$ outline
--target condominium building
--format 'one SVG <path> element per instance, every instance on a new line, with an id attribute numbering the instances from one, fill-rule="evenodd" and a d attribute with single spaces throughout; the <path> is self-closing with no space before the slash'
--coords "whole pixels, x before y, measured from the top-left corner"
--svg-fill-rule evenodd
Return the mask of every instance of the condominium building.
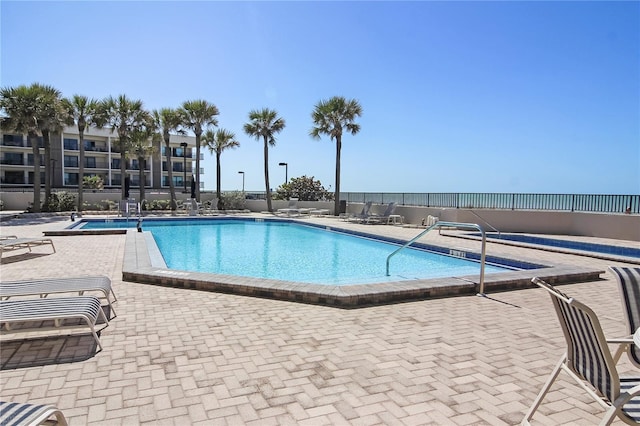
<path id="1" fill-rule="evenodd" d="M 101 176 L 105 188 L 121 187 L 121 156 L 117 142 L 117 133 L 110 130 L 91 127 L 84 132 L 84 176 Z M 33 187 L 33 153 L 31 143 L 27 136 L 13 132 L 0 132 L 2 139 L 0 147 L 0 184 L 1 188 L 18 187 Z M 76 127 L 67 127 L 60 133 L 52 134 L 50 144 L 52 179 L 52 188 L 77 188 L 79 177 L 79 133 Z M 144 171 L 145 188 L 154 189 L 162 189 L 169 188 L 166 148 L 164 141 L 153 143 L 153 152 L 141 162 L 135 155 L 129 155 L 126 166 L 126 175 L 130 180 L 131 188 L 140 186 L 140 166 Z M 189 187 L 194 170 L 195 138 L 191 136 L 171 135 L 170 142 L 173 181 L 176 188 Z M 44 184 L 44 150 L 40 149 L 41 183 Z M 43 148 L 42 136 L 38 138 L 41 148 Z"/>

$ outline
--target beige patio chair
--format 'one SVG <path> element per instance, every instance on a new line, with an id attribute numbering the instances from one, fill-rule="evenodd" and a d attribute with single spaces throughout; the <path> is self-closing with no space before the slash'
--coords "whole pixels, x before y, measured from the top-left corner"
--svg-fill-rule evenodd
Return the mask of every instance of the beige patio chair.
<path id="1" fill-rule="evenodd" d="M 620 378 L 617 371 L 615 362 L 610 351 L 598 318 L 590 308 L 573 298 L 567 296 L 549 284 L 536 277 L 531 280 L 540 287 L 546 290 L 550 295 L 566 341 L 567 348 L 523 419 L 521 425 L 528 425 L 545 396 L 562 370 L 571 377 L 597 402 L 607 411 L 599 424 L 608 426 L 616 417 L 628 424 L 636 424 L 640 422 L 640 377 Z"/>

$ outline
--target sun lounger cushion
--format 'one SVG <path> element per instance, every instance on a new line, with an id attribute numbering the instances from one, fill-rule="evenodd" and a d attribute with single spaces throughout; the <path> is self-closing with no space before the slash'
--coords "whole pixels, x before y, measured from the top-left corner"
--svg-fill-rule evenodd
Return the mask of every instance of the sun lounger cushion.
<path id="1" fill-rule="evenodd" d="M 5 402 L 0 400 L 0 425 L 5 426 L 14 426 L 37 425 L 42 424 L 53 416 L 55 416 L 58 425 L 66 426 L 67 422 L 61 411 L 50 405 L 40 405 L 25 403 Z"/>
<path id="2" fill-rule="evenodd" d="M 102 292 L 110 307 L 111 315 L 115 317 L 115 312 L 112 305 L 117 299 L 111 285 L 111 280 L 105 276 L 88 276 L 84 277 L 58 278 L 50 278 L 30 280 L 10 281 L 6 281 L 0 282 L 0 299 L 7 299 L 13 297 L 36 295 L 44 297 L 50 294 L 69 293 L 77 293 L 82 296 L 85 292 L 96 291 Z"/>
<path id="3" fill-rule="evenodd" d="M 53 321 L 55 330 L 67 326 L 78 327 L 78 324 L 71 324 L 66 320 L 80 320 L 90 329 L 97 344 L 102 349 L 96 330 L 97 320 L 102 319 L 106 327 L 108 323 L 99 299 L 93 296 L 76 296 L 72 297 L 62 297 L 38 299 L 6 300 L 0 301 L 0 329 L 1 333 L 12 332 L 18 333 L 26 331 L 45 330 L 51 328 L 40 325 L 40 321 Z M 15 323 L 35 323 L 34 327 L 11 329 Z"/>

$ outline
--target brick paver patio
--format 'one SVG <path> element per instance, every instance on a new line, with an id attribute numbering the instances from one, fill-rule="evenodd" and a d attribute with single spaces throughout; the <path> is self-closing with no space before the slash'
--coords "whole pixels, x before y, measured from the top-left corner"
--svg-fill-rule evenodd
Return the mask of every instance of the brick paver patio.
<path id="1" fill-rule="evenodd" d="M 110 277 L 119 300 L 115 305 L 118 315 L 100 337 L 105 349 L 94 355 L 84 338 L 55 338 L 26 343 L 17 350 L 3 338 L 1 358 L 7 368 L 0 371 L 0 399 L 20 402 L 47 403 L 59 406 L 72 425 L 153 424 L 196 424 L 405 425 L 433 424 L 452 425 L 485 424 L 518 424 L 563 351 L 563 340 L 549 297 L 537 288 L 492 294 L 487 298 L 472 296 L 428 300 L 348 310 L 280 301 L 124 282 L 121 275 L 126 235 L 53 236 L 57 254 L 45 247 L 2 256 L 1 280 L 104 274 Z M 566 377 L 562 375 L 533 419 L 538 424 L 596 424 L 603 411 Z M 601 281 L 566 285 L 562 290 L 591 306 L 599 315 L 607 336 L 623 336 L 624 326 L 618 291 L 613 277 L 607 272 Z M 489 244 L 488 253 L 518 255 L 604 269 L 613 262 L 585 257 Z M 70 223 L 67 218 L 43 218 L 31 220 L 13 220 L 2 224 L 1 234 L 40 237 L 45 230 L 61 229 Z M 416 235 L 416 230 L 374 224 L 382 233 L 405 237 Z M 434 235 L 427 237 L 452 246 L 475 247 L 475 242 Z M 622 372 L 634 372 L 626 358 L 619 365 Z"/>

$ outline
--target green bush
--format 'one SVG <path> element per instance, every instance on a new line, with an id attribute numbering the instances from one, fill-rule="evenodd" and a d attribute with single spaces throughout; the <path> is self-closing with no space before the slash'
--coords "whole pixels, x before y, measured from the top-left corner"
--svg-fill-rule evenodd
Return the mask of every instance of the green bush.
<path id="1" fill-rule="evenodd" d="M 297 198 L 301 201 L 308 201 L 333 200 L 333 194 L 329 192 L 324 188 L 319 180 L 315 180 L 313 176 L 312 177 L 302 176 L 303 177 L 293 178 L 288 182 L 277 188 L 277 191 L 273 198 L 283 200 L 287 200 L 291 198 Z"/>
<path id="2" fill-rule="evenodd" d="M 245 208 L 245 193 L 238 191 L 232 191 L 230 192 L 226 192 L 222 194 L 222 208 L 225 210 L 241 210 Z"/>
<path id="3" fill-rule="evenodd" d="M 64 191 L 60 192 L 52 193 L 50 197 L 47 205 L 43 206 L 43 211 L 55 212 L 68 211 L 74 211 L 77 203 L 75 195 Z"/>
<path id="4" fill-rule="evenodd" d="M 148 202 L 144 201 L 147 203 L 147 208 L 150 210 L 167 210 L 170 206 L 170 201 L 168 200 L 153 200 Z"/>

